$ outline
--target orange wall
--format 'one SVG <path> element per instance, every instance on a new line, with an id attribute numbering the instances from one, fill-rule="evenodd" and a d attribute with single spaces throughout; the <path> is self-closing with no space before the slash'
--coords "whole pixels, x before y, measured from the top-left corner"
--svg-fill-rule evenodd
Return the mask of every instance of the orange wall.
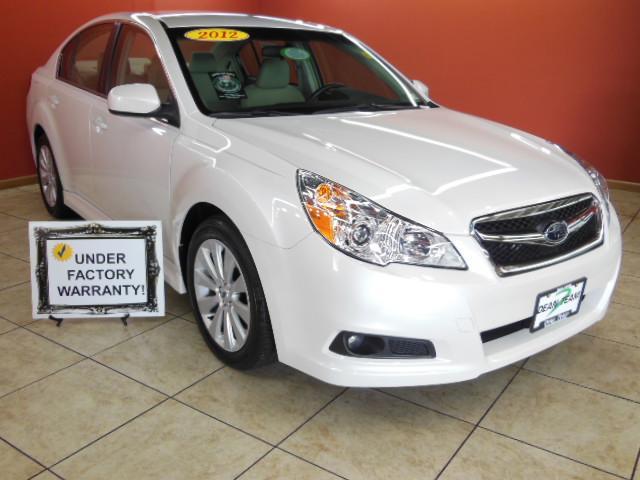
<path id="1" fill-rule="evenodd" d="M 31 72 L 46 61 L 54 50 L 72 31 L 83 23 L 99 15 L 116 11 L 140 11 L 182 9 L 253 12 L 257 9 L 257 0 L 42 0 L 33 0 L 22 2 L 14 1 L 11 6 L 3 9 L 3 42 L 0 51 L 0 165 L 0 180 L 33 174 L 35 170 L 29 147 L 29 141 L 26 128 L 25 107 Z"/>
<path id="2" fill-rule="evenodd" d="M 575 151 L 597 167 L 609 178 L 640 182 L 640 1 L 634 0 L 357 0 L 264 0 L 259 3 L 263 13 L 324 23 L 348 30 L 384 56 L 410 77 L 420 79 L 428 85 L 434 99 L 451 108 L 478 115 L 540 135 Z"/>
<path id="3" fill-rule="evenodd" d="M 640 0 L 484 0 L 403 0 L 304 0 L 112 0 L 108 1 L 64 0 L 35 0 L 4 9 L 4 46 L 0 52 L 0 96 L 2 111 L 0 118 L 0 179 L 32 174 L 34 170 L 28 146 L 24 108 L 30 73 L 45 60 L 66 35 L 81 23 L 100 14 L 120 10 L 203 9 L 225 11 L 254 12 L 324 22 L 352 32 L 377 50 L 408 75 L 429 84 L 434 99 L 449 107 L 482 116 L 526 130 L 557 142 L 575 151 L 602 170 L 606 177 L 640 182 L 640 155 L 635 144 L 640 132 L 640 27 Z"/>

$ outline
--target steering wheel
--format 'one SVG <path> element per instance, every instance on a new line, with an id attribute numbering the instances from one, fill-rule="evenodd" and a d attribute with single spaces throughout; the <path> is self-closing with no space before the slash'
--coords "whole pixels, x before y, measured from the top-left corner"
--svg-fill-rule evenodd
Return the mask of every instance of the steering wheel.
<path id="1" fill-rule="evenodd" d="M 314 101 L 318 99 L 321 95 L 333 89 L 345 87 L 345 84 L 336 82 L 328 83 L 322 86 L 313 92 L 310 96 L 307 101 Z"/>

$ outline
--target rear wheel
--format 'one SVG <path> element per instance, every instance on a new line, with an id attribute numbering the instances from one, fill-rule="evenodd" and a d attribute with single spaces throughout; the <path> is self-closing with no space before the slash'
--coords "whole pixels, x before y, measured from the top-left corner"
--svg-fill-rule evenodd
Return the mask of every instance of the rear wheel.
<path id="1" fill-rule="evenodd" d="M 36 143 L 37 155 L 37 171 L 41 194 L 47 211 L 54 217 L 59 218 L 68 218 L 71 214 L 70 210 L 64 205 L 62 186 L 52 149 L 46 136 L 43 135 L 38 138 Z"/>
<path id="2" fill-rule="evenodd" d="M 266 302 L 255 265 L 246 244 L 234 226 L 222 218 L 213 218 L 205 221 L 197 228 L 190 242 L 187 262 L 189 295 L 202 334 L 209 347 L 220 360 L 233 367 L 240 369 L 248 369 L 270 363 L 277 357 Z"/>

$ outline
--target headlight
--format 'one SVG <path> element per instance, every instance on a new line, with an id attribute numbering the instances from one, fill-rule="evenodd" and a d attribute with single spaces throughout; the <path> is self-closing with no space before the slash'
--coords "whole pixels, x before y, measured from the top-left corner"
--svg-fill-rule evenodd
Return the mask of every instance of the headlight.
<path id="1" fill-rule="evenodd" d="M 399 263 L 459 269 L 467 269 L 466 264 L 451 242 L 440 233 L 409 221 L 396 215 L 359 194 L 316 174 L 302 170 L 298 170 L 298 188 L 302 203 L 315 230 L 323 236 L 331 245 L 347 254 L 362 260 L 379 265 L 386 265 L 390 263 Z"/>
<path id="2" fill-rule="evenodd" d="M 584 160 L 576 154 L 556 144 L 558 148 L 571 157 L 588 173 L 596 187 L 601 197 L 604 201 L 608 213 L 609 207 L 609 189 L 605 178 L 591 164 Z"/>

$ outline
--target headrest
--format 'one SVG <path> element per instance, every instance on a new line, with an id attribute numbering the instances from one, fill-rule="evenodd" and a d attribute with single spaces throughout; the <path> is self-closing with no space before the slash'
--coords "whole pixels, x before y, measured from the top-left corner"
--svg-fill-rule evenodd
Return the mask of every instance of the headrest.
<path id="1" fill-rule="evenodd" d="M 288 63 L 285 60 L 272 58 L 265 58 L 258 76 L 256 83 L 257 87 L 268 89 L 283 88 L 289 85 L 290 77 L 290 71 Z"/>
<path id="2" fill-rule="evenodd" d="M 262 56 L 265 58 L 280 58 L 281 56 L 281 51 L 284 47 L 283 46 L 273 45 L 267 45 L 262 48 Z"/>
<path id="3" fill-rule="evenodd" d="M 209 52 L 194 52 L 192 55 L 190 64 L 188 69 L 193 73 L 207 73 L 216 71 L 216 66 L 217 66 L 215 58 L 213 54 Z"/>

